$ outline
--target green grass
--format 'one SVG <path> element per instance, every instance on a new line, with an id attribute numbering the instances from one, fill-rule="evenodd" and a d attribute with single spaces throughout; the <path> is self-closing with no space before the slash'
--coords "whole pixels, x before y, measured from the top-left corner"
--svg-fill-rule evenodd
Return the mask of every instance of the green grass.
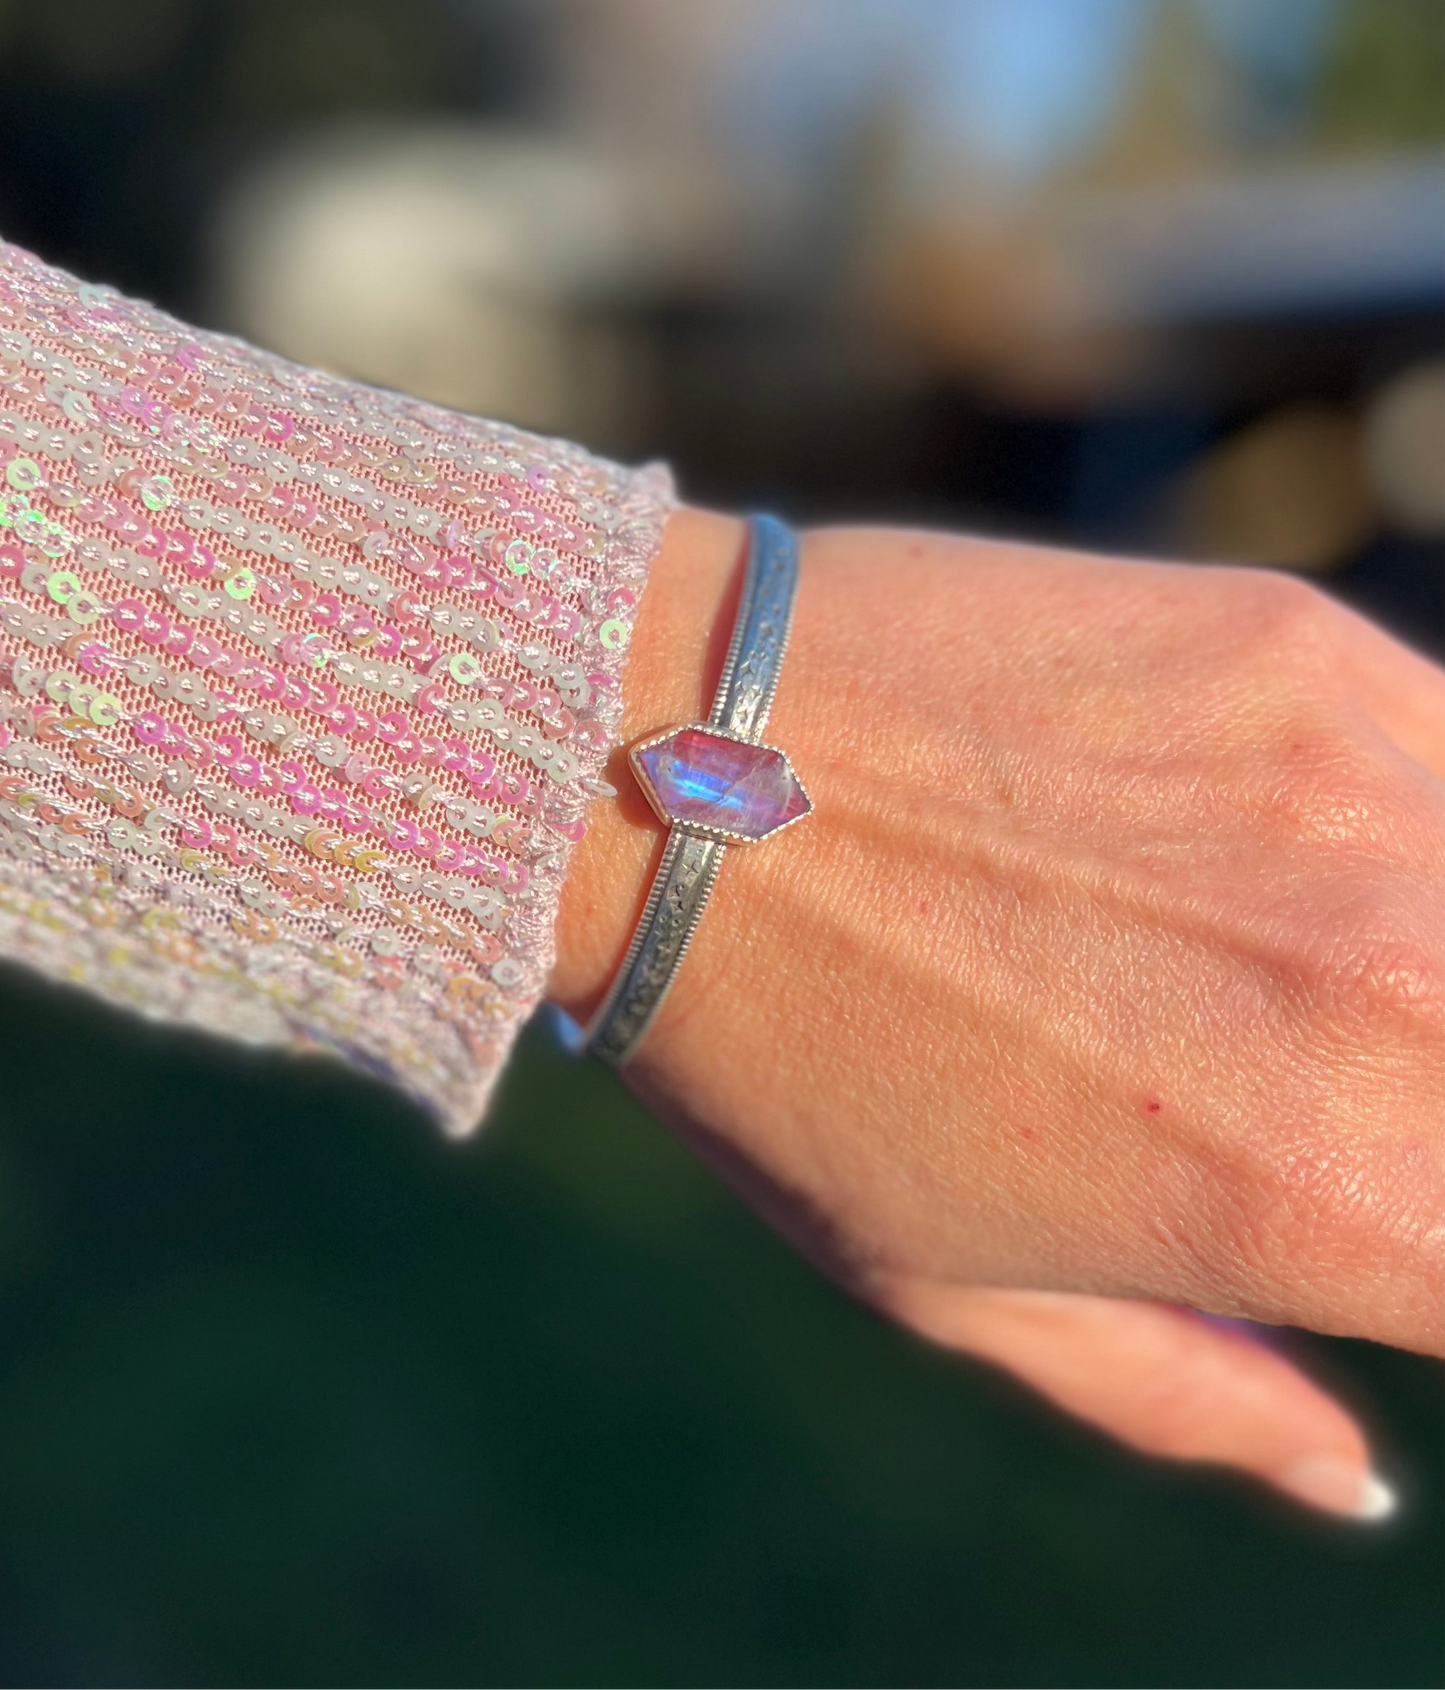
<path id="1" fill-rule="evenodd" d="M 524 1043 L 486 1137 L 461 1147 L 444 1143 L 402 1102 L 327 1065 L 258 1057 L 142 1025 L 11 971 L 0 979 L 0 1674 L 4 1684 L 1413 1685 L 1440 1683 L 1441 1397 L 1434 1365 L 1361 1345 L 1310 1343 L 1308 1353 L 1365 1407 L 1408 1499 L 1402 1519 L 1374 1533 L 1310 1520 L 1218 1474 L 1153 1467 L 1118 1453 L 990 1375 L 926 1350 L 883 1326 L 819 1280 L 649 1121 L 604 1074 L 569 1061 L 539 1028 Z"/>

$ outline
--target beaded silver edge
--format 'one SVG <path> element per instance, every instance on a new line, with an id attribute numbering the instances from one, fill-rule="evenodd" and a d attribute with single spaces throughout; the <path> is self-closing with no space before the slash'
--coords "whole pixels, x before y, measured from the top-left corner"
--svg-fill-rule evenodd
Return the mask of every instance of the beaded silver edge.
<path id="1" fill-rule="evenodd" d="M 671 726 L 634 743 L 628 750 L 628 761 L 638 785 L 659 819 L 681 832 L 721 843 L 755 845 L 768 841 L 811 814 L 813 809 L 812 799 L 787 754 L 782 748 L 746 735 L 727 731 L 709 722 L 691 722 Z M 761 835 L 753 836 L 689 820 L 681 820 L 667 811 L 640 761 L 640 753 L 689 729 L 771 752 L 780 757 L 807 804 L 807 808 Z"/>

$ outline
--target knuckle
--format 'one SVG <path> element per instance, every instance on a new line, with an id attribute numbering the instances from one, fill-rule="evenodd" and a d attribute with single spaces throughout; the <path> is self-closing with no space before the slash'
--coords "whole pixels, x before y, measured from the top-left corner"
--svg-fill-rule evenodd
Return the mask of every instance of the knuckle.
<path id="1" fill-rule="evenodd" d="M 1358 847 L 1380 866 L 1427 867 L 1438 877 L 1445 848 L 1445 831 L 1434 791 L 1412 778 L 1353 700 L 1341 691 L 1334 676 L 1311 679 L 1284 673 L 1265 679 L 1255 689 L 1248 791 L 1257 803 L 1257 814 L 1289 829 L 1290 840 L 1326 846 Z M 1319 859 L 1326 863 L 1345 860 L 1337 854 Z"/>
<path id="2" fill-rule="evenodd" d="M 1316 672 L 1331 661 L 1337 646 L 1338 612 L 1324 592 L 1297 576 L 1276 571 L 1231 571 L 1236 597 L 1235 610 L 1243 625 L 1251 631 L 1251 644 L 1293 667 Z"/>
<path id="3" fill-rule="evenodd" d="M 1292 700 L 1284 728 L 1282 761 L 1276 772 L 1275 803 L 1280 819 L 1287 822 L 1297 838 L 1323 844 L 1392 846 L 1400 832 L 1398 793 L 1383 775 L 1375 754 L 1363 739 L 1325 709 L 1321 700 Z"/>
<path id="4" fill-rule="evenodd" d="M 1445 1038 L 1445 968 L 1438 897 L 1425 885 L 1412 885 L 1405 875 L 1352 875 L 1333 885 L 1334 898 L 1318 900 L 1316 929 L 1292 963 L 1290 984 L 1306 1019 L 1324 1035 L 1328 1043 L 1382 1058 L 1395 1048 L 1417 1047 L 1437 1052 Z"/>

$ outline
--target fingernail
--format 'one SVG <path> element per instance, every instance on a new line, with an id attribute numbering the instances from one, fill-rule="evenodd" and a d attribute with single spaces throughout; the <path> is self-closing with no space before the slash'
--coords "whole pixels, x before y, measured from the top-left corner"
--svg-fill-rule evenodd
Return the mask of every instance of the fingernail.
<path id="1" fill-rule="evenodd" d="M 1365 1521 L 1380 1521 L 1394 1513 L 1398 1500 L 1395 1491 L 1375 1474 L 1335 1455 L 1323 1455 L 1303 1459 L 1275 1476 L 1279 1487 L 1306 1503 L 1329 1512 Z"/>

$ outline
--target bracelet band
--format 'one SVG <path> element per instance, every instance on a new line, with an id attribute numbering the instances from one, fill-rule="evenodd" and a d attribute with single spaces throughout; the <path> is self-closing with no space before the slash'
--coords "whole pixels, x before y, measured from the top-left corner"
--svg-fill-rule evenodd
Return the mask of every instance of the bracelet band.
<path id="1" fill-rule="evenodd" d="M 584 1049 L 615 1066 L 623 1066 L 639 1048 L 674 980 L 729 845 L 756 843 L 807 815 L 813 806 L 784 752 L 761 741 L 775 693 L 790 628 L 798 574 L 798 548 L 795 533 L 773 517 L 751 517 L 745 578 L 730 644 L 708 721 L 666 729 L 635 744 L 628 755 L 633 773 L 656 813 L 670 825 L 669 837 L 631 944 L 611 987 L 584 1035 Z"/>

